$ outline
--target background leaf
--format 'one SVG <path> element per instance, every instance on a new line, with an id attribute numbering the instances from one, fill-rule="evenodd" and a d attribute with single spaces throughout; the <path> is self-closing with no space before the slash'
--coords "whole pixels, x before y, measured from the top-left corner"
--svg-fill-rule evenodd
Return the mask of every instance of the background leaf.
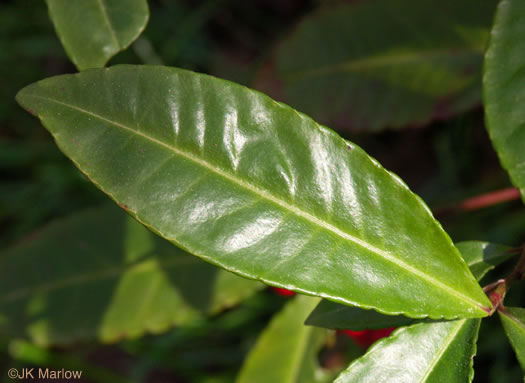
<path id="1" fill-rule="evenodd" d="M 365 355 L 354 362 L 336 379 L 335 383 L 371 383 L 384 382 L 386 377 L 389 383 L 414 383 L 471 382 L 473 377 L 473 358 L 476 352 L 476 343 L 481 320 L 477 319 L 463 320 L 417 324 L 397 330 L 391 336 L 376 343 Z"/>
<path id="2" fill-rule="evenodd" d="M 499 5 L 491 34 L 489 47 L 486 54 L 485 61 L 483 85 L 484 85 L 484 102 L 486 114 L 487 127 L 493 144 L 503 166 L 509 173 L 513 184 L 520 189 L 523 201 L 525 198 L 525 155 L 523 149 L 523 143 L 525 139 L 525 110 L 523 100 L 525 93 L 525 60 L 523 54 L 525 47 L 525 2 L 518 0 L 502 0 Z"/>
<path id="3" fill-rule="evenodd" d="M 309 382 L 314 383 L 328 382 L 332 376 L 326 371 L 322 370 L 318 363 L 317 356 L 329 333 L 325 330 L 303 325 L 305 318 L 320 299 L 299 295 L 289 302 L 281 312 L 273 317 L 270 323 L 259 338 L 255 346 L 249 353 L 236 381 L 238 383 L 264 383 L 268 382 L 291 383 Z"/>
<path id="4" fill-rule="evenodd" d="M 346 306 L 325 300 L 322 300 L 316 308 L 312 312 L 304 324 L 314 326 L 332 329 L 348 329 L 354 331 L 360 331 L 370 329 L 380 329 L 390 327 L 395 327 L 406 326 L 417 320 L 401 315 L 386 315 L 373 310 L 367 310 L 357 307 Z"/>
<path id="5" fill-rule="evenodd" d="M 0 258 L 0 333 L 10 338 L 21 337 L 28 338 L 41 345 L 60 344 L 97 339 L 108 342 L 125 337 L 135 337 L 147 332 L 161 332 L 176 324 L 183 324 L 233 305 L 244 299 L 263 286 L 207 264 L 153 234 L 114 205 L 82 212 L 65 219 L 57 220 L 2 254 Z"/>
<path id="6" fill-rule="evenodd" d="M 59 37 L 68 55 L 79 70 L 91 68 L 104 67 L 107 61 L 118 52 L 127 48 L 143 31 L 149 18 L 149 12 L 146 0 L 100 0 L 82 1 L 60 0 L 46 0 L 50 16 Z"/>
<path id="7" fill-rule="evenodd" d="M 140 221 L 191 253 L 243 276 L 260 280 L 272 285 L 394 314 L 402 312 L 415 317 L 480 317 L 486 315 L 490 303 L 449 238 L 424 204 L 400 179 L 384 169 L 361 149 L 286 106 L 248 89 L 225 81 L 173 68 L 146 66 L 119 66 L 51 78 L 24 88 L 16 98 L 28 111 L 37 115 L 54 136 L 59 146 L 91 180 Z"/>
<path id="8" fill-rule="evenodd" d="M 523 371 L 525 372 L 525 308 L 511 307 L 507 307 L 504 311 L 498 310 L 499 317 L 509 340 L 515 352 Z"/>
<path id="9" fill-rule="evenodd" d="M 436 118 L 442 119 L 466 110 L 479 102 L 481 95 L 481 63 L 496 1 L 456 0 L 370 0 L 321 9 L 304 19 L 277 48 L 275 54 L 259 76 L 258 87 L 324 123 L 343 129 L 374 131 L 382 129 L 424 124 Z"/>
<path id="10" fill-rule="evenodd" d="M 496 266 L 517 255 L 521 252 L 520 251 L 504 245 L 497 244 L 481 241 L 464 241 L 456 244 L 456 246 L 467 263 L 475 278 L 479 281 L 491 270 L 495 268 Z"/>
<path id="11" fill-rule="evenodd" d="M 366 310 L 356 307 L 352 307 L 339 304 L 325 300 L 322 300 L 306 320 L 306 324 L 325 328 L 336 329 L 349 329 L 355 331 L 359 331 L 369 329 L 379 329 L 389 327 L 398 327 L 412 324 L 416 320 L 402 316 L 395 316 L 385 315 L 373 310 Z M 479 241 L 464 241 L 456 244 L 462 256 L 477 279 L 481 280 L 485 274 L 499 264 L 516 255 L 512 248 L 502 245 Z"/>

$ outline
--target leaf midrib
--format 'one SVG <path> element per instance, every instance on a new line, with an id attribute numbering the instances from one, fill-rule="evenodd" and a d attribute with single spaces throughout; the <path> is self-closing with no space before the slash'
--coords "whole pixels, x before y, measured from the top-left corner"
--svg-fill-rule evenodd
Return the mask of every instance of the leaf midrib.
<path id="1" fill-rule="evenodd" d="M 106 7 L 104 4 L 104 0 L 97 0 L 97 2 L 101 11 L 104 21 L 109 30 L 113 40 L 117 47 L 117 49 L 121 49 L 122 48 L 120 43 L 117 37 L 109 18 Z"/>
<path id="2" fill-rule="evenodd" d="M 431 362 L 427 368 L 425 372 L 420 381 L 420 383 L 424 383 L 432 372 L 434 368 L 450 345 L 455 337 L 466 323 L 468 320 L 459 320 L 458 323 L 450 334 L 448 335 L 440 349 L 434 356 Z M 440 325 L 440 323 L 436 325 Z"/>
<path id="3" fill-rule="evenodd" d="M 133 129 L 125 125 L 80 107 L 47 97 L 29 94 L 24 97 L 31 97 L 54 103 L 80 112 L 98 119 L 130 133 L 139 136 L 172 152 L 207 169 L 225 179 L 257 195 L 261 198 L 271 202 L 303 219 L 340 237 L 354 243 L 368 251 L 379 256 L 387 261 L 408 272 L 445 291 L 450 295 L 483 310 L 483 306 L 480 303 L 438 280 L 431 276 L 426 274 L 398 259 L 389 253 L 370 244 L 340 229 L 325 221 L 323 221 L 309 213 L 302 210 L 253 185 L 231 175 L 219 168 L 193 155 L 178 148 L 169 145 L 155 138 Z"/>

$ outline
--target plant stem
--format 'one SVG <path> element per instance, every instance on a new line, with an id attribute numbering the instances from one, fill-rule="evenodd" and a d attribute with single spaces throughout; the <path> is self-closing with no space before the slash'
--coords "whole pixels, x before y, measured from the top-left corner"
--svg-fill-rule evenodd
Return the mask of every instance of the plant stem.
<path id="1" fill-rule="evenodd" d="M 473 211 L 503 203 L 516 200 L 520 198 L 520 191 L 516 188 L 505 188 L 466 199 L 456 204 L 439 208 L 434 212 L 437 214 L 456 213 L 461 212 Z"/>
<path id="2" fill-rule="evenodd" d="M 516 200 L 520 198 L 520 191 L 516 188 L 507 188 L 473 197 L 465 200 L 461 202 L 458 206 L 461 210 L 466 211 L 472 211 L 510 201 Z"/>
<path id="3" fill-rule="evenodd" d="M 524 278 L 525 274 L 525 246 L 522 251 L 522 253 L 519 260 L 514 269 L 509 275 L 506 279 L 507 283 L 507 286 L 510 288 L 511 285 L 520 280 Z"/>
<path id="4" fill-rule="evenodd" d="M 506 294 L 509 289 L 513 284 L 522 279 L 525 279 L 525 244 L 521 249 L 521 256 L 513 270 L 508 276 L 484 287 L 483 289 L 489 298 L 493 306 L 493 307 L 489 315 L 491 315 L 497 310 L 504 310 L 503 302 Z"/>

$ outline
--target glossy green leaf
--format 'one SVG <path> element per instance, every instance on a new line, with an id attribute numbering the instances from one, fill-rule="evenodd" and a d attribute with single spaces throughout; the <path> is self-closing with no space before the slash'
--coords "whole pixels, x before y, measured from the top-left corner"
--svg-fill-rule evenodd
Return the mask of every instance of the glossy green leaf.
<path id="1" fill-rule="evenodd" d="M 149 13 L 147 0 L 46 0 L 50 16 L 59 37 L 68 55 L 79 70 L 93 68 L 104 67 L 108 60 L 117 53 L 127 48 L 143 31 L 148 21 Z"/>
<path id="2" fill-rule="evenodd" d="M 396 316 L 385 315 L 373 310 L 366 310 L 356 307 L 351 307 L 324 300 L 322 300 L 307 319 L 306 324 L 325 328 L 338 329 L 348 329 L 356 331 L 368 329 L 377 329 L 389 327 L 398 327 L 413 324 L 415 320 L 402 315 Z M 466 241 L 457 243 L 456 245 L 475 277 L 479 280 L 489 271 L 499 264 L 516 255 L 510 247 L 481 241 Z"/>
<path id="3" fill-rule="evenodd" d="M 353 362 L 335 381 L 335 383 L 376 383 L 380 382 L 397 383 L 438 383 L 449 382 L 460 383 L 471 382 L 473 378 L 473 358 L 476 352 L 476 345 L 479 327 L 481 320 L 476 319 L 428 323 L 421 323 L 399 329 L 389 337 L 379 341 L 362 357 Z"/>
<path id="4" fill-rule="evenodd" d="M 324 123 L 343 129 L 375 131 L 385 128 L 397 128 L 409 125 L 421 125 L 437 118 L 446 118 L 478 104 L 481 97 L 481 71 L 483 55 L 494 11 L 497 1 L 461 0 L 368 0 L 322 9 L 305 18 L 278 47 L 271 61 L 261 72 L 258 84 L 259 88 L 275 96 Z"/>
<path id="5" fill-rule="evenodd" d="M 398 331 L 391 337 L 377 344 L 366 354 L 355 362 L 337 379 L 336 383 L 365 382 L 381 382 L 386 376 L 389 383 L 458 382 L 471 382 L 474 375 L 472 359 L 476 351 L 476 344 L 480 322 L 479 320 L 463 320 L 450 322 L 419 323 Z M 478 280 L 494 267 L 514 255 L 509 247 L 477 241 L 458 242 L 457 247 Z M 337 315 L 335 308 L 329 311 L 329 302 L 323 301 L 313 313 L 324 306 L 325 318 L 320 317 L 321 311 L 317 315 L 318 321 L 325 319 L 338 320 L 342 327 L 359 330 L 367 328 L 374 328 L 409 325 L 413 320 L 401 316 L 389 317 L 373 311 L 355 308 L 349 315 Z M 366 325 L 367 320 L 371 325 Z"/>
<path id="6" fill-rule="evenodd" d="M 502 0 L 498 8 L 490 39 L 490 43 L 485 58 L 483 86 L 484 86 L 484 102 L 486 114 L 487 127 L 491 139 L 503 166 L 509 173 L 513 184 L 520 189 L 523 201 L 525 201 L 525 153 L 522 148 L 525 140 L 525 110 L 524 106 L 525 84 L 525 3 L 521 0 Z"/>
<path id="7" fill-rule="evenodd" d="M 504 329 L 515 352 L 523 371 L 525 372 L 525 308 L 512 307 L 508 307 L 503 311 L 498 311 Z"/>
<path id="8" fill-rule="evenodd" d="M 42 345 L 70 343 L 74 341 L 98 339 L 102 341 L 114 341 L 123 337 L 135 337 L 147 332 L 161 332 L 176 324 L 183 324 L 230 306 L 247 297 L 264 285 L 253 282 L 216 268 L 181 250 L 150 232 L 114 205 L 90 210 L 53 222 L 19 244 L 3 253 L 0 258 L 0 334 L 11 338 L 26 337 Z"/>
<path id="9" fill-rule="evenodd" d="M 257 279 L 272 285 L 326 298 L 343 303 L 375 308 L 386 313 L 403 313 L 416 317 L 485 317 L 490 303 L 447 235 L 422 201 L 397 177 L 384 169 L 360 148 L 294 110 L 259 93 L 226 81 L 174 68 L 147 66 L 118 66 L 46 79 L 23 89 L 16 98 L 31 113 L 36 114 L 53 135 L 60 148 L 98 186 L 141 222 L 184 249 L 214 264 L 249 278 Z"/>
<path id="10" fill-rule="evenodd" d="M 289 383 L 301 383 L 305 382 L 314 383 L 327 382 L 331 376 L 319 366 L 317 356 L 328 334 L 326 330 L 303 325 L 305 317 L 319 301 L 320 299 L 299 295 L 286 305 L 282 312 L 272 318 L 271 322 L 259 338 L 255 346 L 249 353 L 236 381 L 238 383 L 266 383 L 270 382 Z"/>

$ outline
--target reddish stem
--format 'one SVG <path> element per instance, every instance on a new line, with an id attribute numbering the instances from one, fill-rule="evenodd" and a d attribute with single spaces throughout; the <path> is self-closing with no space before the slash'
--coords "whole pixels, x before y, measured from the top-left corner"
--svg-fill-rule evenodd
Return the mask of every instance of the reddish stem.
<path id="1" fill-rule="evenodd" d="M 520 280 L 525 278 L 525 247 L 522 247 L 522 254 L 516 265 L 511 273 L 506 277 L 488 285 L 483 288 L 484 292 L 486 293 L 490 300 L 493 306 L 492 310 L 488 313 L 491 315 L 497 310 L 504 310 L 503 302 L 506 294 L 510 287 L 516 282 Z"/>
<path id="2" fill-rule="evenodd" d="M 466 199 L 456 204 L 442 207 L 434 210 L 436 215 L 442 215 L 476 210 L 496 205 L 502 203 L 516 200 L 520 198 L 520 191 L 515 188 L 507 188 L 487 193 Z"/>
<path id="3" fill-rule="evenodd" d="M 471 211 L 480 209 L 506 202 L 516 200 L 520 198 L 520 191 L 516 188 L 507 188 L 473 197 L 465 200 L 461 202 L 458 206 L 459 209 L 465 211 Z"/>

